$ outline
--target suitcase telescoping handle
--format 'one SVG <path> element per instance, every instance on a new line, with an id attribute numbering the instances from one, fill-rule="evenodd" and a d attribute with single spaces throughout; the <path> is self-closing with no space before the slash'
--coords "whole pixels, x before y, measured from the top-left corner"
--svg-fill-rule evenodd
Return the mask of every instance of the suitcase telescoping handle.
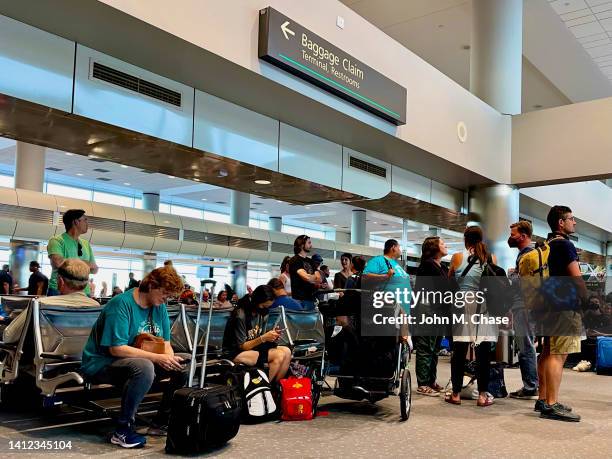
<path id="1" fill-rule="evenodd" d="M 216 281 L 211 279 L 201 280 L 199 303 L 196 318 L 195 329 L 192 344 L 192 351 L 189 375 L 188 383 L 188 387 L 192 387 L 194 375 L 195 373 L 197 348 L 201 313 L 203 305 L 203 293 L 207 285 L 211 285 L 211 291 L 209 297 L 209 304 L 208 319 L 205 342 L 200 381 L 200 388 L 203 388 L 205 375 L 205 370 L 207 359 L 208 345 L 210 333 L 214 293 Z"/>

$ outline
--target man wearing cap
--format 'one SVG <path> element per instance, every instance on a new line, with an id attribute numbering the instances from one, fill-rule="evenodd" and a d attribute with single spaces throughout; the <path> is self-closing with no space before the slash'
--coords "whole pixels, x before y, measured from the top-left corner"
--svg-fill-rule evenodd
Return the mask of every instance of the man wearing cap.
<path id="1" fill-rule="evenodd" d="M 83 291 L 88 282 L 90 268 L 88 264 L 78 259 L 68 259 L 57 269 L 57 278 L 59 295 L 40 299 L 47 305 L 78 308 L 85 307 L 99 306 L 98 302 L 86 296 Z M 26 321 L 27 315 L 23 310 L 7 327 L 3 333 L 3 341 L 6 343 L 13 343 L 18 341 Z"/>
<path id="2" fill-rule="evenodd" d="M 40 270 L 40 266 L 37 260 L 33 260 L 30 262 L 29 269 L 32 274 L 29 279 L 28 287 L 23 287 L 14 290 L 17 291 L 27 291 L 27 294 L 31 296 L 42 296 L 46 295 L 48 287 L 49 280 Z"/>
<path id="3" fill-rule="evenodd" d="M 77 258 L 87 263 L 90 269 L 90 274 L 96 274 L 98 270 L 92 250 L 88 241 L 79 237 L 88 232 L 88 221 L 84 210 L 80 209 L 70 209 L 64 213 L 62 220 L 66 231 L 62 234 L 51 238 L 48 243 L 47 248 L 48 255 L 53 269 L 48 288 L 48 296 L 59 295 L 57 276 L 57 271 L 59 267 L 66 259 Z M 84 291 L 86 295 L 90 295 L 90 289 L 87 284 Z"/>

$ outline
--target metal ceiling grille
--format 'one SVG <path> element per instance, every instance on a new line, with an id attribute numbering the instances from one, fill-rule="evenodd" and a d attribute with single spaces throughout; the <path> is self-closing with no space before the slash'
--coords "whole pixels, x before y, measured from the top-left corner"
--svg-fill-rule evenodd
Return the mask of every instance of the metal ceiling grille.
<path id="1" fill-rule="evenodd" d="M 181 108 L 181 101 L 182 97 L 181 93 L 169 89 L 148 81 L 96 62 L 93 65 L 92 77 L 99 80 L 133 91 Z"/>
<path id="2" fill-rule="evenodd" d="M 49 210 L 32 208 L 12 205 L 8 204 L 0 204 L 0 217 L 5 218 L 19 220 L 25 220 L 52 225 L 53 223 L 53 211 Z"/>
<path id="3" fill-rule="evenodd" d="M 387 169 L 385 168 L 369 162 L 353 156 L 349 156 L 349 166 L 356 169 L 384 178 L 388 177 L 387 176 Z"/>
<path id="4" fill-rule="evenodd" d="M 155 237 L 160 238 L 172 240 L 179 240 L 179 236 L 180 230 L 177 228 L 165 227 L 157 226 L 156 229 L 156 233 Z"/>
<path id="5" fill-rule="evenodd" d="M 229 237 L 229 246 L 234 247 L 257 250 L 268 251 L 268 242 L 266 241 L 257 240 L 235 237 Z"/>
<path id="6" fill-rule="evenodd" d="M 205 237 L 207 243 L 210 244 L 225 246 L 229 246 L 229 236 L 209 233 L 207 233 Z"/>
<path id="7" fill-rule="evenodd" d="M 207 242 L 206 239 L 206 234 L 203 232 L 192 230 L 184 230 L 183 236 L 183 240 L 189 242 L 201 243 L 203 244 Z"/>
<path id="8" fill-rule="evenodd" d="M 271 242 L 271 251 L 277 253 L 286 253 L 289 255 L 293 254 L 293 245 L 289 244 L 275 242 Z"/>
<path id="9" fill-rule="evenodd" d="M 142 236 L 152 237 L 156 237 L 157 231 L 157 227 L 154 225 L 145 224 L 126 221 L 125 224 L 125 234 L 132 234 Z"/>
<path id="10" fill-rule="evenodd" d="M 98 230 L 114 232 L 123 233 L 125 226 L 125 222 L 121 220 L 117 220 L 98 217 L 92 216 L 88 216 L 88 222 L 90 227 L 95 230 Z"/>

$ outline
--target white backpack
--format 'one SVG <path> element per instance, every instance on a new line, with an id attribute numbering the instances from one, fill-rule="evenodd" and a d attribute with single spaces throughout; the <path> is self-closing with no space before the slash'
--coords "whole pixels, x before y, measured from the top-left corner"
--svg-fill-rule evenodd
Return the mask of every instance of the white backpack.
<path id="1" fill-rule="evenodd" d="M 244 393 L 245 409 L 244 414 L 248 419 L 256 422 L 266 420 L 276 414 L 277 406 L 273 398 L 269 381 L 265 372 L 260 369 L 250 369 L 244 373 L 244 378 L 243 383 Z"/>

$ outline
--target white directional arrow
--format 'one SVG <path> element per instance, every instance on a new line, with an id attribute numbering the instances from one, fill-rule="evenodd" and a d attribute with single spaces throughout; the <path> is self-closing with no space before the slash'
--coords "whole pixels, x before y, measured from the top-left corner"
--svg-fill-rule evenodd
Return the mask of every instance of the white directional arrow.
<path id="1" fill-rule="evenodd" d="M 283 33 L 286 39 L 288 40 L 289 38 L 288 34 L 294 36 L 295 34 L 296 33 L 288 28 L 288 27 L 290 23 L 289 21 L 285 21 L 281 26 L 281 30 Z"/>

